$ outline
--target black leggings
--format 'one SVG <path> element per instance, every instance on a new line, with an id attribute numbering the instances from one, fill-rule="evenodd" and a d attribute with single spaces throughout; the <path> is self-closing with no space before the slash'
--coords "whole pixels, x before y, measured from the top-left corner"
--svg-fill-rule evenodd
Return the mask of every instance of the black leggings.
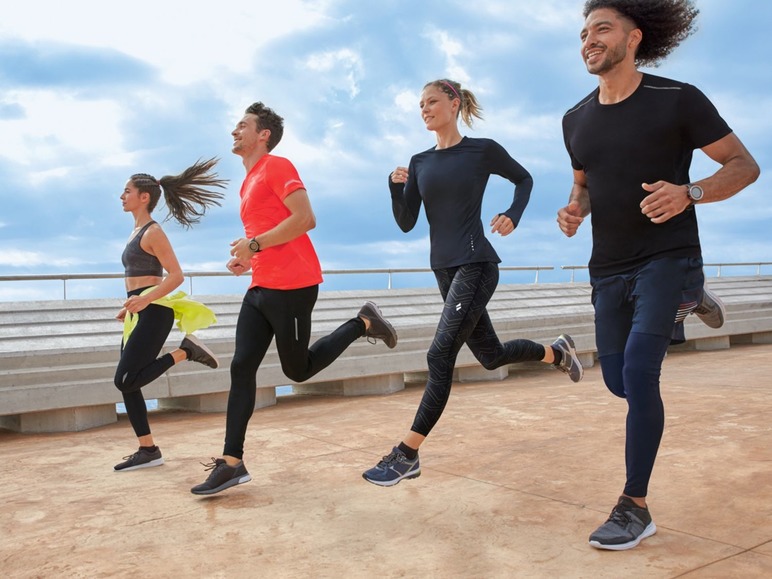
<path id="1" fill-rule="evenodd" d="M 174 358 L 168 353 L 158 358 L 158 356 L 171 330 L 174 320 L 174 311 L 170 308 L 151 303 L 138 314 L 139 319 L 127 342 L 121 346 L 121 357 L 116 370 L 114 381 L 115 385 L 122 393 L 128 417 L 137 437 L 150 434 L 146 404 L 140 389 L 160 376 L 174 365 Z M 128 296 L 139 295 L 146 287 L 128 292 Z"/>
<path id="2" fill-rule="evenodd" d="M 294 290 L 275 290 L 253 286 L 245 295 L 237 323 L 234 355 L 230 366 L 231 384 L 227 409 L 226 432 L 224 454 L 242 459 L 247 426 L 254 410 L 257 384 L 256 374 L 274 336 L 283 372 L 287 377 L 296 382 L 303 382 L 331 364 L 348 346 L 366 333 L 364 322 L 358 317 L 348 320 L 330 334 L 318 340 L 309 348 L 311 329 L 311 316 L 318 294 L 318 285 Z"/>
<path id="3" fill-rule="evenodd" d="M 468 264 L 448 269 L 434 270 L 441 294 L 445 302 L 434 340 L 427 354 L 429 377 L 424 394 L 414 420 L 411 430 L 426 437 L 439 419 L 449 398 L 456 359 L 462 345 L 466 343 L 474 355 L 486 369 L 492 370 L 512 363 L 543 360 L 545 353 L 544 346 L 529 340 L 517 339 L 501 344 L 485 309 L 497 286 L 499 275 L 498 264 L 487 262 Z"/>

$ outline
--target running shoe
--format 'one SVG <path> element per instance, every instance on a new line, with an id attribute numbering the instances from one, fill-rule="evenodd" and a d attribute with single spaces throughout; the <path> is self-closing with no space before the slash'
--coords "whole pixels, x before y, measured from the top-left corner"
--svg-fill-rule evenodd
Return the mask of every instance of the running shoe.
<path id="1" fill-rule="evenodd" d="M 231 487 L 251 481 L 251 477 L 244 465 L 243 461 L 236 467 L 228 466 L 225 460 L 221 458 L 212 458 L 213 463 L 203 464 L 210 473 L 206 481 L 191 488 L 191 493 L 198 495 L 208 495 L 217 493 Z"/>
<path id="2" fill-rule="evenodd" d="M 156 446 L 154 451 L 150 451 L 142 447 L 139 448 L 137 452 L 123 458 L 125 461 L 114 466 L 114 471 L 120 472 L 158 466 L 164 464 L 164 460 L 161 453 L 160 449 Z"/>
<path id="3" fill-rule="evenodd" d="M 391 486 L 395 485 L 404 479 L 411 479 L 420 476 L 420 467 L 418 455 L 414 460 L 409 460 L 403 452 L 396 447 L 394 447 L 391 453 L 383 458 L 376 466 L 364 472 L 362 476 L 367 481 L 380 486 Z"/>
<path id="4" fill-rule="evenodd" d="M 391 350 L 397 345 L 397 335 L 395 330 L 389 322 L 383 317 L 381 312 L 377 305 L 370 301 L 366 301 L 360 310 L 358 316 L 366 319 L 370 322 L 370 326 L 365 335 L 369 340 L 381 339 Z"/>
<path id="5" fill-rule="evenodd" d="M 558 370 L 567 374 L 573 382 L 579 382 L 583 376 L 583 367 L 577 356 L 574 341 L 568 334 L 562 334 L 553 342 L 552 347 L 560 351 L 562 355 L 560 363 L 555 365 Z"/>
<path id="6" fill-rule="evenodd" d="M 655 534 L 657 530 L 648 509 L 640 507 L 627 497 L 621 496 L 617 504 L 613 509 L 607 521 L 592 533 L 589 538 L 589 544 L 597 549 L 616 550 L 626 550 L 637 546 L 642 540 Z"/>
<path id="7" fill-rule="evenodd" d="M 726 312 L 725 306 L 718 296 L 705 286 L 702 299 L 699 305 L 693 311 L 701 321 L 711 328 L 717 329 L 723 326 L 725 320 Z"/>
<path id="8" fill-rule="evenodd" d="M 192 334 L 187 334 L 183 339 L 179 348 L 186 352 L 188 360 L 200 363 L 214 369 L 218 368 L 219 362 L 212 351 L 203 344 L 197 337 Z"/>

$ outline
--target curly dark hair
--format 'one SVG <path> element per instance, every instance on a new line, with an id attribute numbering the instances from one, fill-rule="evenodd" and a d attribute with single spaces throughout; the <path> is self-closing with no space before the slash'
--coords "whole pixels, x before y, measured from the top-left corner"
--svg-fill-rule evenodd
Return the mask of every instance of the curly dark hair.
<path id="1" fill-rule="evenodd" d="M 180 174 L 172 176 L 164 176 L 158 179 L 149 174 L 139 173 L 131 176 L 131 181 L 140 193 L 145 192 L 150 193 L 150 201 L 148 207 L 148 212 L 152 213 L 161 197 L 162 191 L 169 213 L 166 219 L 173 218 L 186 228 L 198 223 L 208 207 L 215 205 L 220 205 L 220 201 L 224 196 L 222 192 L 210 190 L 214 188 L 224 188 L 229 180 L 219 178 L 212 170 L 218 161 L 217 157 L 206 160 L 200 160 Z"/>
<path id="2" fill-rule="evenodd" d="M 699 11 L 694 5 L 692 0 L 586 0 L 583 12 L 585 19 L 593 11 L 605 8 L 612 9 L 631 20 L 642 33 L 642 40 L 636 52 L 636 66 L 655 66 L 697 29 L 694 23 Z"/>
<path id="3" fill-rule="evenodd" d="M 283 135 L 284 126 L 283 125 L 283 118 L 261 102 L 255 102 L 245 110 L 245 114 L 253 114 L 257 116 L 257 130 L 267 129 L 270 130 L 270 136 L 266 145 L 269 152 L 273 150 L 280 141 Z"/>

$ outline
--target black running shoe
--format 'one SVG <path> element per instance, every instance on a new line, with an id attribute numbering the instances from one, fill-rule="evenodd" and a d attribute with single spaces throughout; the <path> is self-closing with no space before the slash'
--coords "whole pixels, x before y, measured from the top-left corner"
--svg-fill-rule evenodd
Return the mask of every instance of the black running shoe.
<path id="1" fill-rule="evenodd" d="M 556 364 L 557 369 L 567 374 L 573 382 L 579 382 L 583 376 L 583 367 L 577 356 L 573 339 L 568 334 L 563 334 L 553 342 L 552 347 L 558 350 L 562 353 L 562 358 L 559 364 Z"/>
<path id="2" fill-rule="evenodd" d="M 144 468 L 159 466 L 163 464 L 164 462 L 160 449 L 156 446 L 154 451 L 149 451 L 144 448 L 140 447 L 137 452 L 129 456 L 123 457 L 124 462 L 114 466 L 114 471 L 129 471 Z"/>
<path id="3" fill-rule="evenodd" d="M 381 312 L 377 305 L 370 301 L 366 301 L 360 310 L 358 316 L 366 319 L 370 322 L 370 326 L 365 335 L 370 339 L 381 339 L 391 350 L 397 345 L 397 335 L 395 330 L 389 322 L 383 317 Z"/>
<path id="4" fill-rule="evenodd" d="M 648 509 L 640 507 L 627 497 L 622 496 L 612 511 L 607 521 L 592 533 L 589 538 L 590 545 L 598 549 L 615 550 L 623 550 L 630 549 L 638 545 L 642 540 L 655 534 L 657 530 Z"/>
<path id="5" fill-rule="evenodd" d="M 179 348 L 186 352 L 188 360 L 200 363 L 214 369 L 218 368 L 219 362 L 211 350 L 205 346 L 201 341 L 192 334 L 187 334 L 183 339 Z"/>
<path id="6" fill-rule="evenodd" d="M 217 493 L 231 487 L 251 481 L 251 477 L 244 465 L 243 461 L 236 467 L 229 467 L 223 458 L 213 458 L 213 463 L 205 464 L 206 470 L 212 470 L 205 482 L 191 488 L 192 493 L 198 495 L 208 495 Z"/>
<path id="7" fill-rule="evenodd" d="M 392 486 L 397 484 L 404 479 L 411 479 L 420 476 L 421 472 L 419 458 L 418 456 L 412 460 L 408 459 L 404 453 L 398 448 L 394 447 L 389 455 L 383 457 L 376 466 L 364 472 L 362 476 L 367 481 L 380 486 Z"/>
<path id="8" fill-rule="evenodd" d="M 723 326 L 725 320 L 726 312 L 724 304 L 717 295 L 705 286 L 702 300 L 693 311 L 701 321 L 711 328 L 717 329 Z"/>

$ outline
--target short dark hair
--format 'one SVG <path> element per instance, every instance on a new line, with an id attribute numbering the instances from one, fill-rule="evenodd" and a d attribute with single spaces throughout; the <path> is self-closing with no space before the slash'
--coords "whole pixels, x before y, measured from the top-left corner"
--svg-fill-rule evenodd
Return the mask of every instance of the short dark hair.
<path id="1" fill-rule="evenodd" d="M 245 114 L 253 114 L 257 116 L 257 130 L 267 129 L 270 130 L 270 136 L 267 144 L 267 148 L 269 152 L 275 148 L 282 139 L 284 127 L 283 124 L 283 118 L 261 102 L 255 102 L 246 109 Z"/>
<path id="2" fill-rule="evenodd" d="M 636 65 L 641 66 L 657 66 L 667 55 L 696 30 L 694 22 L 699 12 L 691 0 L 586 0 L 583 12 L 585 19 L 593 11 L 605 8 L 612 9 L 633 22 L 642 31 L 642 40 L 636 52 Z"/>

